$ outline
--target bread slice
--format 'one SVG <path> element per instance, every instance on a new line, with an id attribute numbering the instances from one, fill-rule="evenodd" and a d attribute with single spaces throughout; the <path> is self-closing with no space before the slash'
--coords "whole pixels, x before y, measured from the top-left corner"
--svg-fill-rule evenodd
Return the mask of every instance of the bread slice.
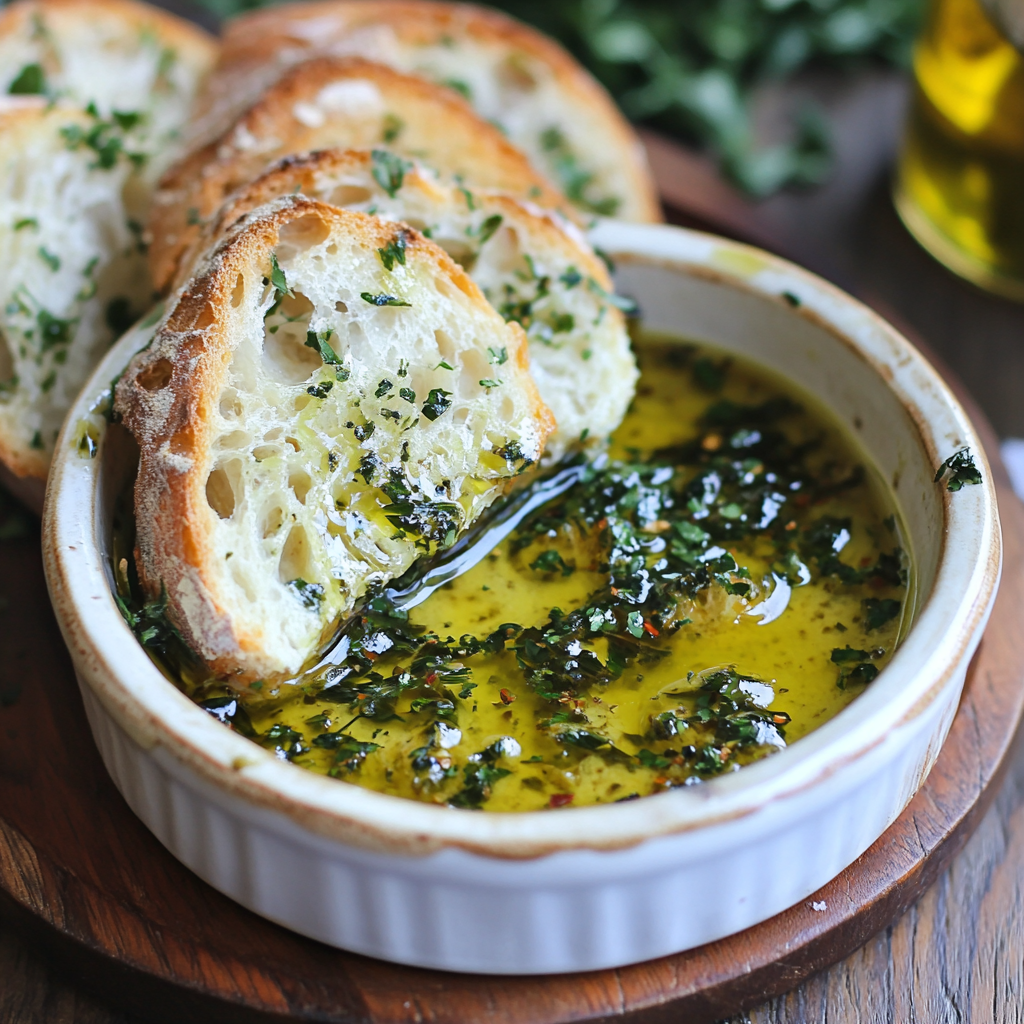
<path id="1" fill-rule="evenodd" d="M 439 247 L 408 228 L 296 196 L 258 208 L 213 250 L 171 308 L 150 347 L 135 357 L 116 388 L 116 407 L 142 449 L 136 495 L 139 565 L 144 584 L 154 596 L 166 587 L 170 617 L 211 671 L 236 683 L 293 676 L 368 587 L 403 573 L 418 556 L 448 544 L 540 456 L 553 422 L 529 374 L 525 336 L 518 325 L 503 322 L 469 278 Z M 488 360 L 491 349 L 505 349 L 508 360 L 498 368 Z M 401 244 L 404 261 L 386 258 Z"/>
<path id="2" fill-rule="evenodd" d="M 637 221 L 660 221 L 660 207 L 641 143 L 604 89 L 563 48 L 541 33 L 506 15 L 472 5 L 408 0 L 327 0 L 283 5 L 240 16 L 225 25 L 222 56 L 206 95 L 213 121 L 238 97 L 258 90 L 276 70 L 314 54 L 359 55 L 464 91 L 481 117 L 500 125 L 509 137 L 581 210 Z"/>
<path id="3" fill-rule="evenodd" d="M 119 334 L 150 306 L 151 288 L 137 231 L 133 231 L 124 197 L 137 182 L 137 168 L 123 150 L 108 161 L 100 161 L 96 148 L 82 141 L 99 130 L 105 144 L 124 140 L 115 123 L 73 108 L 50 106 L 38 96 L 6 101 L 0 108 L 0 249 L 5 255 L 5 272 L 0 278 L 0 459 L 16 476 L 46 479 L 53 446 L 68 408 L 96 362 Z"/>
<path id="4" fill-rule="evenodd" d="M 564 200 L 496 128 L 480 119 L 457 93 L 358 58 L 318 58 L 293 67 L 277 80 L 214 141 L 193 152 L 166 175 L 158 192 L 150 222 L 152 271 L 157 288 L 165 291 L 175 277 L 181 256 L 197 239 L 202 222 L 213 216 L 230 193 L 260 174 L 273 161 L 293 153 L 332 147 L 357 148 L 385 146 L 397 153 L 416 156 L 471 185 L 493 188 L 534 199 L 544 206 L 567 206 Z"/>
<path id="5" fill-rule="evenodd" d="M 217 42 L 199 27 L 149 5 L 128 0 L 18 0 L 0 10 L 0 92 L 35 93 L 83 107 L 93 103 L 101 118 L 109 119 L 117 110 L 124 128 L 135 115 L 128 134 L 127 148 L 148 158 L 140 176 L 152 185 L 172 162 L 197 90 L 217 58 Z"/>
<path id="6" fill-rule="evenodd" d="M 53 444 L 70 402 L 108 345 L 152 303 L 152 293 L 141 236 L 153 185 L 171 158 L 198 86 L 216 58 L 216 44 L 204 31 L 146 5 L 118 0 L 20 0 L 0 10 L 0 244 L 6 263 L 0 286 L 0 463 L 26 484 L 18 492 L 34 498 L 47 475 Z"/>
<path id="7" fill-rule="evenodd" d="M 205 231 L 205 243 L 225 233 L 252 210 L 276 197 L 298 193 L 350 209 L 374 211 L 380 217 L 408 224 L 427 235 L 464 268 L 503 317 L 523 325 L 530 343 L 530 366 L 541 395 L 554 414 L 557 428 L 548 441 L 545 457 L 553 462 L 582 439 L 603 440 L 619 425 L 633 396 L 638 374 L 623 316 L 604 262 L 595 255 L 578 230 L 558 216 L 497 193 L 445 184 L 436 173 L 416 163 L 402 167 L 402 174 L 389 181 L 380 169 L 391 157 L 379 152 L 329 150 L 285 159 L 230 198 Z M 503 357 L 499 349 L 490 357 L 495 373 L 500 375 Z"/>

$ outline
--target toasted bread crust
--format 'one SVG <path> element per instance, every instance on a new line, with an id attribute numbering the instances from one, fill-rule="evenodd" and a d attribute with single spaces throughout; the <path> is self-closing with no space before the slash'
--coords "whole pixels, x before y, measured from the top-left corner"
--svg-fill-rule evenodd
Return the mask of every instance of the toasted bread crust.
<path id="1" fill-rule="evenodd" d="M 227 331 L 225 315 L 239 281 L 257 278 L 286 225 L 311 214 L 332 227 L 357 238 L 370 252 L 389 244 L 395 225 L 294 195 L 254 211 L 210 253 L 188 286 L 181 291 L 150 346 L 134 358 L 116 387 L 115 407 L 139 443 L 141 455 L 135 494 L 140 576 L 149 595 L 156 596 L 166 587 L 171 619 L 214 674 L 242 683 L 274 675 L 274 658 L 265 656 L 266 638 L 259 627 L 243 628 L 233 621 L 218 590 L 219 563 L 213 540 L 218 515 L 211 508 L 206 489 L 215 454 L 210 447 L 215 407 L 232 356 L 233 342 Z M 411 230 L 407 236 L 407 258 L 428 262 L 476 306 L 493 316 L 481 291 L 441 249 Z M 529 376 L 526 339 L 521 331 L 510 332 L 510 357 L 516 366 L 541 447 L 555 424 Z"/>
<path id="2" fill-rule="evenodd" d="M 198 240 L 201 223 L 214 215 L 228 194 L 261 173 L 270 162 L 291 153 L 337 145 L 366 147 L 385 145 L 398 152 L 419 152 L 446 173 L 460 176 L 469 183 L 531 198 L 545 206 L 568 207 L 564 199 L 494 127 L 481 120 L 456 92 L 359 58 L 316 58 L 289 69 L 217 139 L 190 155 L 163 177 L 149 225 L 152 237 L 151 268 L 157 289 L 165 292 L 173 280 L 183 253 Z M 316 102 L 328 89 L 344 87 L 345 82 L 364 89 L 371 102 L 366 111 L 324 111 Z M 388 141 L 389 118 L 398 118 L 402 128 L 398 137 Z"/>
<path id="3" fill-rule="evenodd" d="M 503 13 L 469 4 L 434 2 L 430 0 L 324 0 L 316 2 L 290 4 L 248 13 L 232 20 L 225 26 L 222 55 L 202 103 L 214 119 L 230 107 L 232 95 L 245 94 L 247 89 L 254 89 L 272 66 L 292 63 L 314 53 L 359 53 L 387 62 L 387 57 L 376 52 L 370 35 L 376 28 L 387 29 L 402 47 L 434 46 L 447 39 L 470 40 L 476 46 L 514 56 L 522 53 L 546 66 L 556 81 L 561 95 L 577 114 L 586 119 L 599 149 L 614 154 L 628 192 L 619 215 L 628 220 L 660 222 L 661 210 L 642 144 L 605 89 L 558 43 L 529 26 Z M 361 32 L 372 46 L 360 50 L 358 37 Z"/>

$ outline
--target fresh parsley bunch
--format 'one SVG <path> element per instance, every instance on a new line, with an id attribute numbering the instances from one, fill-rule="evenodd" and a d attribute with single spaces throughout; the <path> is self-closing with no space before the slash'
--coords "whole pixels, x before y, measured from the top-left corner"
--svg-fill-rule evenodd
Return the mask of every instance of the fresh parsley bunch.
<path id="1" fill-rule="evenodd" d="M 831 164 L 828 125 L 818 109 L 809 105 L 799 114 L 790 143 L 766 147 L 757 146 L 752 130 L 751 97 L 758 84 L 784 79 L 811 65 L 847 68 L 870 61 L 906 67 L 923 0 L 637 0 L 565 0 L 554 4 L 540 0 L 498 0 L 499 7 L 557 37 L 608 88 L 628 116 L 712 151 L 730 179 L 754 196 L 765 196 L 784 186 L 816 184 L 826 177 Z"/>

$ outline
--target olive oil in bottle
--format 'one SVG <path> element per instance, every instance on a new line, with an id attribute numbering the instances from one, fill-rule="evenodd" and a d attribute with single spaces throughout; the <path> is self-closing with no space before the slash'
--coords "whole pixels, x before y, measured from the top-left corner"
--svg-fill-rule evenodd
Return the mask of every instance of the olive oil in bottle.
<path id="1" fill-rule="evenodd" d="M 896 208 L 907 227 L 924 247 L 954 272 L 993 292 L 1024 302 L 1024 52 L 1024 0 L 932 0 L 927 22 L 914 54 L 915 88 L 895 186 Z"/>

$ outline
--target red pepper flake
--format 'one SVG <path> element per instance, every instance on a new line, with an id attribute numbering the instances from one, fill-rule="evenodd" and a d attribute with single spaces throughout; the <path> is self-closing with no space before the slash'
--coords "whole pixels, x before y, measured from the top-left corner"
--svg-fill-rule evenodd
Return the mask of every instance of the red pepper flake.
<path id="1" fill-rule="evenodd" d="M 371 651 L 365 651 L 364 654 L 371 662 L 375 661 L 378 656 L 377 654 Z"/>
<path id="2" fill-rule="evenodd" d="M 644 630 L 650 635 L 656 637 L 660 635 L 659 630 L 653 626 L 650 622 L 644 620 L 643 626 Z"/>
<path id="3" fill-rule="evenodd" d="M 794 520 L 792 520 L 786 524 L 784 528 L 787 531 L 791 531 L 797 529 L 797 522 Z"/>
<path id="4" fill-rule="evenodd" d="M 619 595 L 619 591 L 618 588 L 614 587 L 610 587 L 610 592 L 612 595 L 617 597 Z"/>
<path id="5" fill-rule="evenodd" d="M 706 451 L 716 451 L 722 446 L 722 439 L 719 435 L 711 434 L 704 437 L 701 442 L 701 448 Z"/>
<path id="6" fill-rule="evenodd" d="M 425 684 L 428 686 L 432 686 L 436 681 L 438 677 L 437 672 L 430 672 L 425 678 Z"/>
<path id="7" fill-rule="evenodd" d="M 551 796 L 549 800 L 548 807 L 552 809 L 560 808 L 569 805 L 574 799 L 574 794 L 570 793 L 556 793 Z"/>
<path id="8" fill-rule="evenodd" d="M 596 527 L 599 530 L 603 530 L 607 527 L 608 523 L 607 518 L 603 518 L 597 522 Z"/>
<path id="9" fill-rule="evenodd" d="M 789 716 L 780 714 L 773 715 L 773 720 L 775 724 L 783 725 L 789 723 Z"/>
<path id="10" fill-rule="evenodd" d="M 511 693 L 508 689 L 503 688 L 498 692 L 502 703 L 507 706 L 514 702 L 516 699 L 516 695 Z"/>

